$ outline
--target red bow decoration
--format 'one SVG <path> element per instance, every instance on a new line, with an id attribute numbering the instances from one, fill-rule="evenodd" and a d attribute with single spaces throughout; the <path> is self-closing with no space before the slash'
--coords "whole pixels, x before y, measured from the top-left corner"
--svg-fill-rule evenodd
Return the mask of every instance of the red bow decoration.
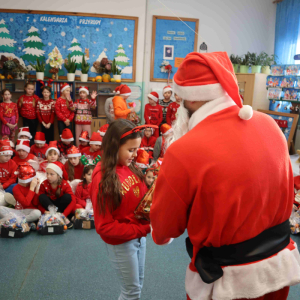
<path id="1" fill-rule="evenodd" d="M 172 71 L 172 66 L 170 65 L 166 65 L 165 68 L 167 70 L 170 72 Z"/>
<path id="2" fill-rule="evenodd" d="M 54 81 L 51 79 L 49 79 L 47 83 L 47 86 L 51 86 L 49 85 Z M 45 86 L 45 82 L 41 80 L 37 80 L 40 82 L 41 86 Z"/>
<path id="3" fill-rule="evenodd" d="M 156 125 L 147 124 L 145 125 L 138 126 L 123 134 L 120 139 L 121 139 L 131 134 L 136 132 L 140 132 L 142 130 L 147 128 L 151 128 L 158 129 L 158 126 Z"/>

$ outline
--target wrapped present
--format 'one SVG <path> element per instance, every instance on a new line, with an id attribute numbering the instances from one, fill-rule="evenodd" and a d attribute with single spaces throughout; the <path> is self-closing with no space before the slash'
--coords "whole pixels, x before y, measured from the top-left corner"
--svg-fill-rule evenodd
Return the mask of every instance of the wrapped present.
<path id="1" fill-rule="evenodd" d="M 152 203 L 153 196 L 156 183 L 156 180 L 155 180 L 149 190 L 144 196 L 137 207 L 134 212 L 136 218 L 139 219 L 143 219 L 149 221 L 150 221 L 150 210 Z"/>
<path id="2" fill-rule="evenodd" d="M 128 114 L 127 119 L 128 120 L 136 124 L 140 124 L 141 122 L 140 117 L 135 113 L 137 112 L 132 112 Z"/>
<path id="3" fill-rule="evenodd" d="M 74 225 L 74 229 L 93 229 L 95 228 L 94 221 L 94 213 L 91 200 L 89 199 L 86 200 L 86 205 L 85 209 L 77 209 L 75 212 L 75 218 Z"/>
<path id="4" fill-rule="evenodd" d="M 300 227 L 299 229 L 300 223 L 300 215 L 298 210 L 293 209 L 292 213 L 289 219 L 290 226 L 291 232 L 292 234 L 296 234 L 300 233 Z"/>

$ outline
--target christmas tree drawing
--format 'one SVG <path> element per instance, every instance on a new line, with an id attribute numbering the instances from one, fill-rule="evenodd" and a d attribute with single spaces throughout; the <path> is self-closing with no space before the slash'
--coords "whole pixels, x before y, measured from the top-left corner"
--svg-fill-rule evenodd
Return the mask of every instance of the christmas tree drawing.
<path id="1" fill-rule="evenodd" d="M 14 41 L 9 33 L 9 29 L 8 31 L 7 26 L 5 23 L 4 19 L 3 18 L 0 22 L 0 52 L 4 52 L 13 53 L 16 48 L 13 44 L 17 42 L 15 41 Z"/>
<path id="2" fill-rule="evenodd" d="M 64 61 L 60 52 L 57 46 L 55 46 L 51 52 L 48 55 L 49 58 L 46 61 L 45 76 L 50 77 L 53 75 L 49 72 L 52 68 L 58 68 L 59 70 L 58 75 L 61 76 L 65 74 L 64 70 L 62 68 L 63 63 L 64 65 Z"/>
<path id="3" fill-rule="evenodd" d="M 77 70 L 79 70 L 81 69 L 82 57 L 84 54 L 82 51 L 81 44 L 79 43 L 78 42 L 76 38 L 74 38 L 71 43 L 71 47 L 67 50 L 71 51 L 71 52 L 70 56 L 72 61 L 76 62 L 77 68 Z"/>
<path id="4" fill-rule="evenodd" d="M 121 67 L 124 67 L 129 66 L 129 62 L 128 61 L 129 59 L 125 53 L 124 49 L 122 44 L 121 43 L 118 47 L 118 49 L 114 52 L 118 52 L 117 53 L 115 56 L 116 64 Z"/>
<path id="5" fill-rule="evenodd" d="M 41 39 L 39 36 L 38 29 L 33 26 L 28 30 L 27 38 L 22 41 L 26 42 L 24 43 L 25 49 L 22 51 L 26 53 L 20 57 L 24 59 L 22 60 L 26 60 L 29 62 L 36 63 L 36 59 L 39 59 L 40 61 L 45 59 L 44 55 L 45 51 L 41 49 L 46 45 L 43 44 Z"/>

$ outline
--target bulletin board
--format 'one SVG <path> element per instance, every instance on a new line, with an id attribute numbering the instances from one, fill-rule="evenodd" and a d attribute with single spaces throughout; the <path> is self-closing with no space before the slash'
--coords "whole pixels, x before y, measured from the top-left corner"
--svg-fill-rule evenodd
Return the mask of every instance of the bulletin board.
<path id="1" fill-rule="evenodd" d="M 172 72 L 170 75 L 170 79 L 172 79 L 178 68 L 181 62 L 186 55 L 191 52 L 197 51 L 198 31 L 199 19 L 183 18 L 179 19 L 175 17 L 153 16 L 152 25 L 152 37 L 151 60 L 150 81 L 159 82 L 167 82 L 168 77 L 168 73 L 164 71 L 164 65 L 169 64 L 172 66 Z"/>
<path id="2" fill-rule="evenodd" d="M 138 21 L 138 17 L 107 15 L 83 13 L 41 11 L 27 10 L 16 10 L 0 9 L 0 55 L 18 59 L 21 64 L 25 66 L 30 70 L 30 62 L 36 64 L 36 58 L 43 59 L 47 62 L 49 62 L 48 54 L 56 47 L 64 59 L 70 54 L 72 60 L 75 60 L 77 67 L 76 76 L 81 74 L 80 68 L 83 54 L 88 63 L 90 63 L 89 77 L 93 77 L 98 76 L 92 64 L 96 61 L 101 61 L 103 57 L 111 60 L 116 59 L 117 64 L 122 71 L 122 81 L 127 82 L 135 82 Z M 66 76 L 67 72 L 62 64 L 62 68 L 59 72 L 59 76 Z M 46 65 L 45 76 L 50 77 L 50 67 L 49 63 Z"/>

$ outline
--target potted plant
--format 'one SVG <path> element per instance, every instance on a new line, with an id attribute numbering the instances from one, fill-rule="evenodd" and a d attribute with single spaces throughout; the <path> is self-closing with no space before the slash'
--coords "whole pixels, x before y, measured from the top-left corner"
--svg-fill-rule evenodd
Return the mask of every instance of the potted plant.
<path id="1" fill-rule="evenodd" d="M 232 63 L 234 68 L 234 72 L 237 73 L 238 73 L 238 70 L 240 62 L 241 62 L 241 58 L 237 55 L 236 56 L 233 54 L 231 54 L 230 57 L 230 59 Z"/>
<path id="2" fill-rule="evenodd" d="M 261 54 L 258 54 L 258 55 L 255 53 L 251 53 L 249 54 L 250 56 L 250 62 L 252 73 L 259 73 L 261 72 L 262 62 L 262 58 Z"/>
<path id="3" fill-rule="evenodd" d="M 248 73 L 249 69 L 250 61 L 250 54 L 248 51 L 247 55 L 246 53 L 242 59 L 241 57 L 240 72 L 241 73 Z"/>
<path id="4" fill-rule="evenodd" d="M 71 60 L 70 54 L 69 53 L 68 58 L 65 59 L 65 67 L 68 73 L 67 74 L 67 80 L 70 81 L 74 81 L 75 79 L 75 74 L 77 66 L 75 62 Z"/>
<path id="5" fill-rule="evenodd" d="M 82 58 L 81 71 L 82 73 L 80 77 L 81 77 L 81 82 L 87 82 L 88 80 L 88 73 L 90 66 L 90 64 L 85 61 L 85 58 L 83 54 Z"/>
<path id="6" fill-rule="evenodd" d="M 30 64 L 32 68 L 36 70 L 36 79 L 39 80 L 44 80 L 45 63 L 46 62 L 40 62 L 38 58 L 37 57 L 36 62 L 37 62 L 36 65 L 33 65 L 31 62 Z"/>
<path id="7" fill-rule="evenodd" d="M 114 79 L 118 82 L 121 81 L 121 76 L 122 70 L 118 68 L 118 65 L 116 63 L 115 58 L 112 63 L 111 70 L 113 74 Z"/>
<path id="8" fill-rule="evenodd" d="M 270 73 L 270 68 L 272 64 L 276 64 L 276 60 L 275 62 L 276 56 L 273 54 L 269 56 L 266 52 L 262 52 L 261 54 L 262 58 L 262 66 L 261 73 L 269 75 Z"/>

